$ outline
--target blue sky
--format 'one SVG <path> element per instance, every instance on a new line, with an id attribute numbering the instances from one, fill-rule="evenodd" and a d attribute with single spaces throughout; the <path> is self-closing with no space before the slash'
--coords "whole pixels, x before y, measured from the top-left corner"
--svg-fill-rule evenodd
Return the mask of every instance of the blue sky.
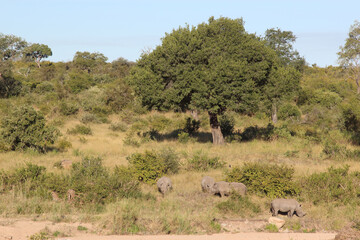
<path id="1" fill-rule="evenodd" d="M 71 61 L 76 51 L 100 52 L 109 58 L 109 61 L 122 57 L 135 62 L 143 50 L 152 49 L 156 46 L 161 44 L 161 39 L 166 32 L 170 33 L 173 29 L 186 24 L 197 26 L 201 22 L 206 22 L 210 16 L 218 17 L 243 18 L 245 22 L 245 27 L 248 32 L 263 35 L 267 28 L 278 28 L 291 31 L 298 37 L 294 46 L 309 64 L 316 64 L 323 67 L 331 65 L 337 65 L 337 54 L 340 46 L 344 44 L 350 27 L 356 20 L 360 20 L 360 0 L 354 0 L 256 0 L 158 0 L 24 0 L 0 0 L 1 11 L 0 32 L 6 34 L 11 34 L 22 37 L 29 42 L 46 44 L 53 50 L 53 56 L 48 59 L 54 61 Z"/>

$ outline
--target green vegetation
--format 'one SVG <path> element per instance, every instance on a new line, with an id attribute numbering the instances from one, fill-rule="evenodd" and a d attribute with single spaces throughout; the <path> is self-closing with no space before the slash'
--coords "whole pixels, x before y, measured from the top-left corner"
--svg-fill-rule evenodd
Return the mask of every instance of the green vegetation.
<path id="1" fill-rule="evenodd" d="M 255 219 L 270 216 L 269 203 L 276 197 L 295 198 L 302 203 L 307 216 L 303 222 L 287 220 L 285 227 L 292 231 L 336 230 L 352 224 L 358 228 L 360 216 L 360 101 L 358 93 L 359 22 L 351 27 L 348 38 L 339 53 L 340 67 L 331 66 L 324 68 L 306 65 L 303 58 L 292 46 L 296 38 L 292 32 L 271 28 L 261 37 L 245 32 L 243 19 L 212 18 L 208 22 L 192 27 L 180 27 L 165 35 L 160 46 L 150 52 L 143 54 L 136 64 L 120 58 L 110 63 L 102 53 L 77 52 L 71 62 L 54 62 L 44 61 L 53 52 L 44 44 L 31 44 L 17 36 L 0 34 L 0 216 L 7 217 L 23 216 L 58 221 L 77 221 L 93 224 L 106 234 L 175 234 L 214 233 L 222 230 L 219 220 L 229 217 Z M 226 198 L 220 198 L 202 193 L 200 183 L 203 176 L 213 176 L 217 181 L 242 182 L 249 188 L 246 198 L 234 194 Z M 162 199 L 154 183 L 165 174 L 173 180 L 173 191 Z M 30 237 L 34 239 L 52 238 L 51 233 L 39 233 Z M 68 190 L 73 190 L 76 194 L 68 200 Z M 271 224 L 264 230 L 277 231 Z M 79 225 L 78 231 L 87 230 Z"/>

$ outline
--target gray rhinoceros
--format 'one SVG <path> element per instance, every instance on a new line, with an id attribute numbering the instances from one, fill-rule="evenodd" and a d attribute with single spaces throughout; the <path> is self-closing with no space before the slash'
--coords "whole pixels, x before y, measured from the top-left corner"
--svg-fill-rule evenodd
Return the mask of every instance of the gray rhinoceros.
<path id="1" fill-rule="evenodd" d="M 277 216 L 279 211 L 280 212 L 287 213 L 288 217 L 292 217 L 295 212 L 298 217 L 302 217 L 306 215 L 306 213 L 302 211 L 301 206 L 295 199 L 276 199 L 271 202 L 271 208 L 272 216 Z"/>
<path id="2" fill-rule="evenodd" d="M 242 183 L 235 182 L 231 182 L 230 185 L 231 190 L 241 195 L 241 196 L 245 196 L 247 191 L 247 187 Z"/>
<path id="3" fill-rule="evenodd" d="M 164 195 L 172 189 L 172 183 L 170 179 L 171 178 L 166 177 L 162 177 L 157 181 L 157 185 L 158 191 Z"/>
<path id="4" fill-rule="evenodd" d="M 212 188 L 211 189 L 211 193 L 215 195 L 220 195 L 220 197 L 226 196 L 230 195 L 231 190 L 230 183 L 223 181 L 219 181 L 221 182 L 215 182 Z"/>
<path id="5" fill-rule="evenodd" d="M 205 176 L 204 178 L 203 176 L 201 183 L 202 191 L 205 192 L 211 192 L 211 188 L 212 188 L 215 182 L 214 178 L 213 178 L 209 176 Z"/>

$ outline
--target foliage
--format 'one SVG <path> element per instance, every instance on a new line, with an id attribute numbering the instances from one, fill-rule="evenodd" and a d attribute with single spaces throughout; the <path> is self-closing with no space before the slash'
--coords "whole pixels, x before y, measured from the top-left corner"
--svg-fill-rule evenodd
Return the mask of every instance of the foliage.
<path id="1" fill-rule="evenodd" d="M 288 103 L 287 104 L 283 104 L 279 109 L 279 119 L 285 120 L 288 119 L 292 119 L 297 120 L 300 118 L 301 114 L 300 109 L 296 106 L 292 104 Z"/>
<path id="2" fill-rule="evenodd" d="M 94 85 L 94 83 L 92 77 L 89 73 L 72 71 L 68 74 L 68 78 L 66 81 L 66 85 L 70 90 L 72 93 L 76 94 L 80 92 L 89 88 Z"/>
<path id="3" fill-rule="evenodd" d="M 52 52 L 50 48 L 46 45 L 45 44 L 41 44 L 35 43 L 25 48 L 23 51 L 24 56 L 27 58 L 33 59 L 37 64 L 40 69 L 40 61 L 44 58 L 48 58 L 46 57 L 52 56 Z"/>
<path id="4" fill-rule="evenodd" d="M 93 113 L 98 114 L 106 114 L 110 111 L 109 110 L 106 105 L 106 98 L 104 90 L 96 86 L 95 86 L 83 91 L 79 94 L 79 98 L 81 106 L 82 106 L 83 110 Z"/>
<path id="5" fill-rule="evenodd" d="M 287 66 L 289 65 L 294 67 L 298 70 L 302 71 L 305 65 L 305 59 L 295 50 L 293 50 L 293 44 L 296 40 L 296 36 L 290 31 L 283 31 L 278 28 L 276 29 L 272 28 L 266 30 L 264 38 L 269 46 L 274 49 L 280 58 L 282 65 Z"/>
<path id="6" fill-rule="evenodd" d="M 254 139 L 269 140 L 270 140 L 274 132 L 275 127 L 271 124 L 270 123 L 265 127 L 251 126 L 244 129 L 244 130 L 241 134 L 241 140 L 244 141 L 250 141 Z"/>
<path id="7" fill-rule="evenodd" d="M 165 110 L 169 109 L 180 110 L 189 110 L 193 109 L 206 110 L 211 115 L 210 124 L 213 130 L 213 143 L 218 144 L 224 143 L 217 117 L 228 109 L 251 114 L 256 110 L 262 94 L 263 87 L 267 85 L 270 75 L 277 70 L 277 57 L 275 52 L 256 36 L 245 31 L 242 19 L 235 19 L 223 18 L 215 19 L 211 17 L 208 22 L 200 24 L 196 27 L 182 27 L 165 36 L 162 40 L 162 44 L 149 54 L 143 54 L 137 64 L 132 70 L 127 81 L 134 87 L 135 92 L 141 99 L 142 103 L 150 109 Z"/>
<path id="8" fill-rule="evenodd" d="M 226 162 L 222 161 L 219 157 L 210 157 L 205 153 L 204 153 L 200 151 L 194 154 L 192 158 L 188 159 L 187 162 L 186 169 L 188 170 L 203 171 L 207 171 L 210 169 L 216 169 L 221 168 L 225 166 Z"/>
<path id="9" fill-rule="evenodd" d="M 134 97 L 132 89 L 123 81 L 122 80 L 118 80 L 105 86 L 105 101 L 106 105 L 110 107 L 114 112 L 119 112 L 134 101 Z"/>
<path id="10" fill-rule="evenodd" d="M 6 35 L 2 33 L 0 33 L 0 61 L 13 60 L 20 55 L 21 55 L 22 50 L 27 46 L 27 42 L 20 37 L 18 37 L 14 35 Z"/>
<path id="11" fill-rule="evenodd" d="M 70 183 L 71 186 L 79 196 L 80 201 L 96 203 L 102 203 L 105 201 L 112 201 L 119 197 L 127 197 L 133 195 L 137 195 L 139 191 L 138 184 L 131 175 L 122 173 L 126 173 L 126 169 L 120 167 L 116 168 L 112 175 L 107 169 L 103 167 L 101 158 L 97 157 L 86 157 L 79 163 L 75 163 L 72 165 Z"/>
<path id="12" fill-rule="evenodd" d="M 344 165 L 346 166 L 335 168 L 337 167 L 332 167 L 328 168 L 327 172 L 314 173 L 307 177 L 302 180 L 302 196 L 304 196 L 306 200 L 313 202 L 315 204 L 328 203 L 335 202 L 340 205 L 347 204 L 353 201 L 359 196 L 360 192 L 360 188 L 359 184 L 360 180 L 359 175 L 349 173 L 349 165 Z"/>
<path id="13" fill-rule="evenodd" d="M 227 113 L 222 115 L 219 117 L 220 126 L 222 134 L 223 132 L 224 137 L 233 135 L 235 123 L 235 118 L 231 114 Z"/>
<path id="14" fill-rule="evenodd" d="M 127 158 L 131 167 L 134 169 L 134 172 L 137 177 L 138 180 L 144 182 L 148 183 L 153 184 L 165 173 L 165 166 L 163 160 L 154 152 L 146 151 L 144 154 L 138 153 L 133 154 Z"/>
<path id="15" fill-rule="evenodd" d="M 10 114 L 3 118 L 1 125 L 3 129 L 2 128 L 1 134 L 6 143 L 8 143 L 12 150 L 17 150 L 31 148 L 41 152 L 45 152 L 47 147 L 55 142 L 60 133 L 58 130 L 53 127 L 46 125 L 46 121 L 44 117 L 41 112 L 37 112 L 33 107 L 23 106 L 16 109 Z"/>
<path id="16" fill-rule="evenodd" d="M 179 170 L 179 166 L 180 166 L 177 154 L 173 150 L 169 149 L 164 149 L 160 152 L 150 151 L 146 151 L 142 154 L 138 153 L 133 154 L 126 159 L 129 161 L 130 166 L 133 170 L 135 175 L 139 181 L 142 181 L 151 184 L 155 183 L 159 178 L 165 174 L 173 173 L 177 173 Z"/>
<path id="17" fill-rule="evenodd" d="M 77 114 L 79 110 L 79 106 L 76 103 L 70 102 L 61 101 L 59 105 L 59 111 L 62 115 L 67 116 L 73 115 Z"/>
<path id="18" fill-rule="evenodd" d="M 359 95 L 360 91 L 360 68 L 359 70 L 360 64 L 360 40 L 359 42 L 360 34 L 360 23 L 359 21 L 355 21 L 353 25 L 350 28 L 350 30 L 344 46 L 340 48 L 340 52 L 338 53 L 340 65 L 346 70 L 350 78 L 354 79 L 357 85 L 357 92 Z"/>
<path id="19" fill-rule="evenodd" d="M 184 144 L 188 143 L 189 139 L 190 141 L 190 137 L 189 133 L 185 132 L 179 132 L 177 138 L 178 136 L 178 140 L 180 143 L 184 143 Z"/>
<path id="20" fill-rule="evenodd" d="M 76 52 L 74 58 L 73 57 L 73 62 L 74 66 L 82 70 L 86 70 L 89 74 L 95 68 L 105 64 L 108 59 L 109 58 L 105 57 L 102 53 L 94 52 L 96 53 L 91 53 L 86 51 L 84 52 L 78 52 L 80 51 Z"/>
<path id="21" fill-rule="evenodd" d="M 90 127 L 85 125 L 81 125 L 79 124 L 74 127 L 75 128 L 69 129 L 68 128 L 67 133 L 70 134 L 74 135 L 78 134 L 85 135 L 92 135 L 92 131 Z"/>
<path id="22" fill-rule="evenodd" d="M 283 197 L 287 195 L 293 196 L 299 194 L 299 189 L 293 179 L 294 173 L 294 169 L 285 165 L 270 164 L 262 163 L 263 164 L 255 163 L 245 163 L 242 167 L 238 167 L 232 168 L 232 170 L 226 173 L 226 181 L 231 182 L 240 182 L 246 185 L 249 191 L 261 196 L 267 196 L 272 198 L 279 197 Z"/>
<path id="23" fill-rule="evenodd" d="M 186 120 L 185 126 L 183 130 L 184 132 L 189 134 L 190 135 L 191 135 L 198 131 L 198 130 L 200 126 L 200 121 L 198 121 L 189 117 L 187 117 Z"/>

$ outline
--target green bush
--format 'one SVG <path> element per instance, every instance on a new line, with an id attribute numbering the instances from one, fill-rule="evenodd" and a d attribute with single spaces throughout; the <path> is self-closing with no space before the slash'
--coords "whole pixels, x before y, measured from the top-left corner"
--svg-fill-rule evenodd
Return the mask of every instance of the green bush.
<path id="1" fill-rule="evenodd" d="M 158 152 L 154 151 L 146 151 L 142 154 L 138 153 L 133 154 L 126 159 L 129 161 L 130 166 L 133 170 L 138 180 L 141 181 L 152 184 L 156 182 L 156 180 L 165 174 L 178 173 L 180 165 L 178 156 L 172 149 L 168 148 L 169 149 L 164 149 Z"/>
<path id="2" fill-rule="evenodd" d="M 200 152 L 196 152 L 193 156 L 193 157 L 187 160 L 187 164 L 186 166 L 187 170 L 204 171 L 206 171 L 210 169 L 216 169 L 224 167 L 226 163 L 225 162 L 220 160 L 219 157 L 212 157 L 214 158 L 208 157 L 208 155 L 204 153 Z"/>
<path id="3" fill-rule="evenodd" d="M 73 163 L 70 175 L 70 185 L 75 191 L 79 197 L 79 201 L 90 203 L 103 203 L 106 201 L 112 201 L 118 198 L 133 196 L 138 196 L 140 193 L 138 184 L 133 175 L 132 177 L 129 173 L 125 174 L 126 170 L 120 167 L 116 168 L 113 174 L 103 167 L 101 158 L 97 157 L 86 157 L 79 163 Z"/>
<path id="4" fill-rule="evenodd" d="M 67 130 L 67 133 L 73 135 L 79 134 L 84 135 L 92 135 L 92 131 L 91 128 L 85 125 L 76 125 L 74 128 L 70 129 Z"/>
<path id="5" fill-rule="evenodd" d="M 292 104 L 288 103 L 283 105 L 279 108 L 278 115 L 279 119 L 285 120 L 288 119 L 293 119 L 297 120 L 300 118 L 301 114 L 300 109 L 296 106 Z"/>
<path id="6" fill-rule="evenodd" d="M 352 174 L 349 173 L 349 165 L 345 165 L 345 166 L 337 168 L 331 167 L 325 172 L 311 174 L 310 176 L 303 179 L 301 185 L 302 183 L 302 195 L 305 199 L 314 203 L 315 204 L 336 202 L 338 204 L 343 205 L 355 201 L 360 202 L 358 198 L 360 195 L 360 177 L 356 173 Z"/>
<path id="7" fill-rule="evenodd" d="M 165 173 L 165 167 L 163 159 L 162 159 L 154 152 L 146 151 L 144 154 L 138 153 L 133 154 L 127 158 L 131 167 L 133 168 L 138 180 L 144 182 L 152 184 Z"/>
<path id="8" fill-rule="evenodd" d="M 73 115 L 77 114 L 79 110 L 79 106 L 77 104 L 69 102 L 64 102 L 62 101 L 59 106 L 59 111 L 62 115 L 67 116 Z"/>
<path id="9" fill-rule="evenodd" d="M 54 86 L 51 82 L 47 81 L 43 82 L 42 82 L 36 86 L 35 92 L 38 93 L 43 94 L 49 92 L 53 92 L 55 90 Z"/>
<path id="10" fill-rule="evenodd" d="M 60 133 L 56 128 L 46 125 L 46 120 L 41 112 L 37 112 L 33 107 L 23 106 L 16 109 L 11 113 L 7 116 L 2 119 L 1 125 L 2 129 L 1 134 L 4 140 L 9 146 L 11 150 L 16 150 L 32 148 L 40 152 L 45 152 L 47 148 L 50 145 L 54 143 L 60 134 Z"/>
<path id="11" fill-rule="evenodd" d="M 73 71 L 68 74 L 69 77 L 66 81 L 66 85 L 71 91 L 71 92 L 76 94 L 93 86 L 93 80 L 90 74 L 82 72 L 77 72 Z"/>
<path id="12" fill-rule="evenodd" d="M 161 159 L 163 160 L 165 168 L 164 167 L 164 171 L 166 174 L 169 173 L 175 174 L 179 172 L 180 168 L 179 156 L 178 155 L 173 149 L 169 148 L 165 148 L 161 150 L 160 150 L 158 154 Z"/>
<path id="13" fill-rule="evenodd" d="M 315 104 L 317 103 L 326 108 L 330 109 L 341 103 L 342 99 L 337 93 L 326 90 L 320 89 L 316 89 L 318 90 L 315 90 L 311 99 L 310 100 L 311 103 Z"/>
<path id="14" fill-rule="evenodd" d="M 251 163 L 245 163 L 242 167 L 238 167 L 232 168 L 232 170 L 226 173 L 226 181 L 231 182 L 240 182 L 246 185 L 249 191 L 254 193 L 260 196 L 267 196 L 272 198 L 279 197 L 283 197 L 287 195 L 296 195 L 299 193 L 299 189 L 297 185 L 293 180 L 294 170 L 292 167 L 288 167 L 284 165 Z"/>

